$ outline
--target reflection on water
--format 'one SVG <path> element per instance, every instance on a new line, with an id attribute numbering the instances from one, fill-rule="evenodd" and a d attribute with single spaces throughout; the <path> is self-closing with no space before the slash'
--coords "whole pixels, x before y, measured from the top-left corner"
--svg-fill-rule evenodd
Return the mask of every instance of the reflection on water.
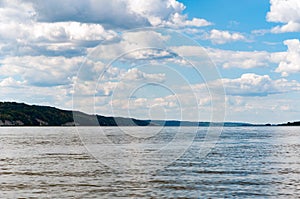
<path id="1" fill-rule="evenodd" d="M 217 144 L 206 158 L 199 158 L 198 154 L 199 146 L 205 135 L 205 128 L 200 128 L 191 147 L 178 159 L 165 168 L 154 172 L 129 170 L 125 171 L 113 169 L 97 160 L 90 155 L 82 144 L 74 128 L 0 128 L 0 185 L 0 198 L 36 197 L 41 198 L 109 198 L 113 197 L 138 198 L 217 198 L 232 197 L 247 198 L 251 197 L 274 198 L 296 197 L 300 195 L 300 127 L 256 127 L 239 128 L 231 127 L 225 128 Z M 144 147 L 142 143 L 149 144 L 144 140 L 129 137 L 131 136 L 120 137 L 115 128 L 105 128 L 109 134 L 110 139 L 116 142 L 126 142 Z M 166 128 L 160 135 L 153 137 L 151 143 L 162 144 L 170 141 L 170 137 L 174 136 L 171 128 Z M 151 164 L 152 160 L 143 159 L 138 165 Z M 94 131 L 96 128 L 87 128 L 86 131 Z M 181 129 L 186 132 L 192 131 L 188 128 Z M 175 148 L 183 145 L 179 141 Z M 152 145 L 147 145 L 147 149 Z"/>

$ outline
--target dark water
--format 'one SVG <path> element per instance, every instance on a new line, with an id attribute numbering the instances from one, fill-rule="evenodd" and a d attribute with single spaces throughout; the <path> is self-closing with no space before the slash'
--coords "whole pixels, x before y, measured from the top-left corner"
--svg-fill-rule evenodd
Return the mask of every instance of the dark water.
<path id="1" fill-rule="evenodd" d="M 111 167 L 109 161 L 94 158 L 83 145 L 75 128 L 0 128 L 0 198 L 150 198 L 299 198 L 300 194 L 300 127 L 255 127 L 239 128 L 231 127 L 225 128 L 219 139 L 219 141 L 205 158 L 200 158 L 197 154 L 201 143 L 205 135 L 205 128 L 200 128 L 190 148 L 179 158 L 171 162 L 168 166 L 152 171 L 145 169 L 118 170 L 117 165 Z M 150 139 L 142 139 L 126 135 L 118 134 L 118 128 L 105 128 L 106 135 L 118 146 L 124 145 L 136 146 L 130 149 L 141 149 L 145 144 L 148 150 L 157 145 L 161 145 L 174 137 L 175 128 L 166 128 L 157 136 L 152 137 L 150 132 Z M 143 159 L 139 159 L 138 165 L 150 165 L 163 160 L 147 160 L 147 156 Z M 182 147 L 187 140 L 177 141 L 179 143 L 172 143 L 174 150 L 170 150 L 170 154 L 176 152 L 176 148 Z M 115 155 L 108 147 L 104 149 L 104 154 Z M 84 128 L 85 132 L 97 132 L 97 128 Z M 131 129 L 136 132 L 147 133 L 152 130 Z M 184 128 L 179 131 L 191 132 L 191 128 Z M 99 143 L 99 139 L 90 138 Z M 123 157 L 124 161 L 131 157 Z M 116 157 L 111 157 L 112 161 Z"/>

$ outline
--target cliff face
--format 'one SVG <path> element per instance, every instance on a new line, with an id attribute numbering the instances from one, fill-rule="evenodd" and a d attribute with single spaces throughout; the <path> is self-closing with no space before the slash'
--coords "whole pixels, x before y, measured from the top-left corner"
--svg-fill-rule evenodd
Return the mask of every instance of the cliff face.
<path id="1" fill-rule="evenodd" d="M 0 126 L 22 126 L 25 124 L 23 122 L 19 120 L 15 121 L 5 120 L 6 119 L 2 120 L 4 121 L 0 120 Z"/>

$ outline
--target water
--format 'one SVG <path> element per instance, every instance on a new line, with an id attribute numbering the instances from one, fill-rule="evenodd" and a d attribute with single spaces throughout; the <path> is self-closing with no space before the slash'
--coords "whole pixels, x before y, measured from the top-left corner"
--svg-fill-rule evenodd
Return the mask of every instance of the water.
<path id="1" fill-rule="evenodd" d="M 136 128 L 131 128 L 132 132 L 148 134 L 148 136 L 141 136 L 121 134 L 116 127 L 102 128 L 115 146 L 136 146 L 131 148 L 123 148 L 119 151 L 130 149 L 128 153 L 130 157 L 123 157 L 123 160 L 127 159 L 143 161 L 136 163 L 134 167 L 124 170 L 122 162 L 114 162 L 116 164 L 110 166 L 109 156 L 118 154 L 105 147 L 102 154 L 109 154 L 103 160 L 95 158 L 96 154 L 91 154 L 81 141 L 75 128 L 69 127 L 23 128 L 10 128 L 0 127 L 0 198 L 138 198 L 296 198 L 300 196 L 300 127 L 231 127 L 225 128 L 218 142 L 205 158 L 200 158 L 197 154 L 206 132 L 206 128 L 200 128 L 192 144 L 184 154 L 159 170 L 142 170 L 143 166 L 156 165 L 163 160 L 156 157 L 155 162 L 150 155 L 142 159 L 131 150 L 136 149 L 151 154 L 151 148 L 159 148 L 166 143 L 171 141 L 178 129 L 174 128 L 164 128 L 162 132 L 156 135 L 151 134 L 152 129 Z M 81 134 L 82 138 L 99 144 L 103 144 L 98 133 L 99 128 L 87 128 L 81 127 L 82 132 L 90 133 L 91 139 Z M 172 143 L 172 150 L 166 151 L 172 157 L 182 150 L 175 149 L 185 146 L 190 137 L 186 140 L 176 140 L 177 143 Z M 186 133 L 192 132 L 194 128 L 183 128 L 179 130 Z M 119 164 L 122 169 L 117 169 Z M 110 157 L 112 161 L 116 157 Z"/>

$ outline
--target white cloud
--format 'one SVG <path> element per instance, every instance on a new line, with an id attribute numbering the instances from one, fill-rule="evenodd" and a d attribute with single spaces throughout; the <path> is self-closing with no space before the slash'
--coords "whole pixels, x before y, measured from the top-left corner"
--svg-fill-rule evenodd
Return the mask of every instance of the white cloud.
<path id="1" fill-rule="evenodd" d="M 195 18 L 188 20 L 187 15 L 181 14 L 185 8 L 183 4 L 175 0 L 150 0 L 146 1 L 132 0 L 114 0 L 110 1 L 102 0 L 68 0 L 62 1 L 58 0 L 46 1 L 38 1 L 28 0 L 32 5 L 36 13 L 36 17 L 37 21 L 50 22 L 75 21 L 87 23 L 100 23 L 109 28 L 132 28 L 150 26 L 161 26 L 176 27 L 193 26 L 197 27 L 210 25 L 210 23 L 203 19 Z"/>
<path id="2" fill-rule="evenodd" d="M 115 81 L 105 81 L 98 83 L 96 91 L 98 95 L 108 96 L 114 94 L 114 98 L 128 99 L 130 94 L 141 85 L 149 83 L 162 83 L 165 79 L 165 74 L 159 73 L 154 73 L 152 74 L 143 72 L 135 68 L 131 69 L 129 69 L 126 73 L 122 74 L 116 79 L 113 80 Z M 95 86 L 91 83 L 90 84 L 94 86 L 85 90 L 95 90 Z M 85 83 L 85 84 L 90 85 L 86 83 Z"/>
<path id="3" fill-rule="evenodd" d="M 296 91 L 300 91 L 300 83 L 294 80 L 290 81 L 283 78 L 275 80 L 271 79 L 269 75 L 259 75 L 252 73 L 244 73 L 241 77 L 234 79 L 224 78 L 209 82 L 206 84 L 196 84 L 195 87 L 196 90 L 204 91 L 207 86 L 212 89 L 214 88 L 218 88 L 222 86 L 224 87 L 227 95 L 240 96 L 266 96 L 274 94 L 287 93 Z"/>
<path id="4" fill-rule="evenodd" d="M 150 109 L 156 107 L 158 107 L 162 109 L 166 109 L 179 108 L 179 105 L 177 101 L 178 99 L 175 97 L 174 99 L 174 95 L 169 95 L 164 97 L 150 98 L 137 98 L 129 99 L 115 98 L 109 103 L 115 107 L 113 108 L 118 110 L 122 109 L 126 109 L 122 111 L 127 111 L 129 108 L 132 112 L 132 110 L 141 109 Z"/>
<path id="5" fill-rule="evenodd" d="M 293 32 L 300 32 L 300 23 L 292 22 L 293 21 L 289 22 L 286 24 L 282 26 L 277 26 L 271 29 L 271 32 L 274 33 L 278 33 Z"/>
<path id="6" fill-rule="evenodd" d="M 267 17 L 268 20 L 274 22 L 280 22 L 299 21 L 300 23 L 300 12 L 299 10 L 300 6 L 300 2 L 297 0 L 270 0 L 271 5 L 270 12 L 268 12 Z"/>
<path id="7" fill-rule="evenodd" d="M 25 1 L 17 0 L 5 0 L 0 2 L 0 47 L 4 55 L 14 56 L 27 55 L 46 55 L 55 56 L 59 55 L 68 56 L 77 56 L 85 54 L 87 48 L 95 46 L 101 41 L 115 41 L 118 37 L 115 30 L 127 28 L 157 26 L 178 28 L 187 27 L 197 27 L 209 25 L 211 24 L 203 19 L 194 18 L 189 21 L 187 15 L 181 14 L 185 8 L 183 4 L 175 0 L 164 0 L 138 1 L 132 0 L 128 1 L 120 0 L 107 1 L 103 0 L 67 0 L 63 2 L 57 0 L 49 1 L 37 1 L 29 0 Z"/>
<path id="8" fill-rule="evenodd" d="M 97 24 L 85 24 L 77 22 L 68 22 L 46 23 L 30 23 L 20 24 L 16 22 L 10 22 L 8 23 L 1 23 L 0 30 L 0 42 L 4 44 L 2 48 L 4 53 L 6 51 L 5 48 L 9 48 L 7 53 L 12 54 L 34 54 L 34 52 L 38 50 L 41 53 L 45 53 L 45 51 L 50 50 L 58 52 L 70 50 L 87 46 L 91 45 L 97 45 L 99 42 L 104 40 L 107 41 L 115 39 L 117 36 L 114 31 L 108 31 L 104 29 L 101 25 Z M 16 52 L 15 46 L 19 46 L 27 47 L 28 51 L 23 51 L 20 53 L 20 49 Z"/>
<path id="9" fill-rule="evenodd" d="M 172 50 L 177 53 L 181 55 L 181 56 L 188 57 L 195 56 L 199 55 L 204 54 L 206 53 L 205 48 L 204 48 L 200 46 L 174 46 L 176 47 L 172 47 Z"/>
<path id="10" fill-rule="evenodd" d="M 287 76 L 292 73 L 299 73 L 300 71 L 300 41 L 297 39 L 293 39 L 291 40 L 285 40 L 284 43 L 288 48 L 287 52 L 278 53 L 274 53 L 272 56 L 272 59 L 277 62 L 279 63 L 279 64 L 275 71 L 282 74 L 282 76 Z"/>
<path id="11" fill-rule="evenodd" d="M 136 98 L 129 98 L 127 95 L 131 94 L 134 89 L 141 85 L 139 81 L 135 83 L 134 79 L 140 80 L 139 76 L 131 75 L 128 82 L 123 81 L 119 82 L 108 82 L 100 83 L 97 91 L 104 96 L 100 99 L 113 97 L 104 103 L 98 104 L 96 108 L 103 114 L 108 115 L 128 116 L 130 112 L 130 116 L 140 118 L 149 119 L 149 110 L 153 107 L 157 107 L 161 110 L 165 111 L 168 118 L 181 118 L 178 114 L 182 111 L 186 119 L 192 120 L 199 117 L 195 115 L 196 106 L 201 113 L 198 120 L 207 120 L 204 118 L 210 118 L 212 101 L 215 107 L 220 106 L 225 107 L 221 100 L 222 96 L 215 95 L 213 96 L 210 95 L 205 84 L 189 85 L 193 88 L 185 87 L 176 87 L 175 91 L 175 95 L 150 98 L 146 96 L 139 96 Z M 263 110 L 268 111 L 275 109 L 274 112 L 278 113 L 278 110 L 282 110 L 286 108 L 287 101 L 273 101 L 273 104 L 261 105 L 260 103 L 268 102 L 271 103 L 269 96 L 279 96 L 300 91 L 300 84 L 296 81 L 289 81 L 285 79 L 273 79 L 267 75 L 245 74 L 239 78 L 233 79 L 224 79 L 210 82 L 209 88 L 219 88 L 221 83 L 224 85 L 227 95 L 227 101 L 230 112 L 229 118 L 244 120 L 248 117 L 246 116 L 237 117 L 237 115 L 246 112 L 248 114 L 252 113 L 251 117 L 248 116 L 249 120 L 254 121 L 266 121 L 265 118 L 256 118 L 255 114 Z M 140 72 L 131 72 L 136 70 L 129 70 L 127 74 L 136 74 Z M 111 107 L 107 105 L 112 105 L 114 112 L 110 112 Z M 198 103 L 198 107 L 193 103 L 196 99 Z M 190 118 L 189 113 L 193 113 Z M 90 93 L 93 95 L 96 93 Z M 93 89 L 95 88 L 93 84 Z"/>
<path id="12" fill-rule="evenodd" d="M 267 14 L 267 21 L 273 22 L 284 23 L 284 25 L 280 26 L 276 26 L 270 31 L 274 33 L 291 32 L 300 32 L 300 1 L 296 0 L 270 0 L 271 5 L 270 10 Z"/>
<path id="13" fill-rule="evenodd" d="M 124 79 L 126 81 L 136 81 L 153 82 L 158 82 L 156 83 L 163 82 L 165 79 L 165 74 L 161 73 L 153 74 L 146 73 L 141 71 L 136 68 L 131 68 L 133 69 L 129 69 L 126 73 L 122 75 L 122 79 Z"/>
<path id="14" fill-rule="evenodd" d="M 268 66 L 271 58 L 269 52 L 263 51 L 241 51 L 225 50 L 213 48 L 205 48 L 198 46 L 181 46 L 172 48 L 175 52 L 182 56 L 187 57 L 191 57 L 196 56 L 200 57 L 202 56 L 205 60 L 205 57 L 209 57 L 218 67 L 229 68 L 240 68 L 247 69 L 259 67 L 264 67 Z"/>
<path id="15" fill-rule="evenodd" d="M 59 85 L 66 84 L 70 84 L 70 78 L 75 75 L 80 65 L 83 61 L 82 57 L 67 58 L 63 57 L 56 57 L 34 56 L 25 56 L 23 57 L 9 57 L 4 59 L 0 61 L 1 65 L 1 75 L 9 77 L 16 77 L 20 79 L 20 81 L 24 81 L 31 85 L 40 86 L 46 86 L 46 87 Z"/>
<path id="16" fill-rule="evenodd" d="M 27 83 L 25 82 L 18 81 L 12 78 L 12 77 L 8 77 L 6 78 L 1 81 L 0 82 L 0 87 L 14 87 L 12 88 L 17 87 L 21 87 L 25 84 Z"/>
<path id="17" fill-rule="evenodd" d="M 183 56 L 206 56 L 206 53 L 218 67 L 228 68 L 237 68 L 248 69 L 262 67 L 270 67 L 274 64 L 278 64 L 275 72 L 279 73 L 283 76 L 287 76 L 293 73 L 300 73 L 300 41 L 297 39 L 292 39 L 290 40 L 286 40 L 282 43 L 288 47 L 287 51 L 276 52 L 258 51 L 240 51 L 224 50 L 213 48 L 204 48 L 197 46 L 184 46 L 176 47 L 172 48 L 175 52 Z"/>
<path id="18" fill-rule="evenodd" d="M 212 41 L 212 43 L 217 44 L 223 44 L 231 42 L 240 41 L 244 41 L 246 40 L 245 36 L 240 33 L 236 33 L 236 32 L 231 33 L 228 31 L 223 31 L 214 29 L 212 30 L 211 30 L 209 34 L 205 36 L 205 39 L 208 39 Z"/>
<path id="19" fill-rule="evenodd" d="M 214 49 L 210 48 L 206 50 L 208 50 L 208 54 L 217 65 L 221 65 L 224 68 L 231 68 L 233 67 L 246 69 L 259 67 L 263 67 L 268 66 L 269 58 L 270 60 L 270 55 L 268 52 L 264 51 L 234 51 L 228 50 Z"/>
<path id="20" fill-rule="evenodd" d="M 171 95 L 165 97 L 149 98 L 135 98 L 129 99 L 113 98 L 109 103 L 114 111 L 107 115 L 121 115 L 125 117 L 130 117 L 146 119 L 179 119 L 182 117 L 182 113 L 176 97 L 177 96 Z M 97 107 L 97 109 L 101 110 L 105 109 L 105 107 Z M 192 111 L 189 109 L 191 113 Z"/>
<path id="21" fill-rule="evenodd" d="M 141 48 L 143 49 L 138 49 L 127 54 L 122 58 L 127 59 L 129 59 L 139 61 L 148 60 L 154 62 L 154 60 L 155 60 L 160 63 L 162 63 L 162 60 L 166 61 L 167 60 L 171 61 L 171 59 L 176 57 L 178 55 L 176 54 L 171 52 L 163 49 L 153 48 Z"/>
<path id="22" fill-rule="evenodd" d="M 35 15 L 36 14 L 32 4 L 30 2 L 24 1 L 22 2 L 18 0 L 2 0 L 0 3 L 0 22 L 8 22 L 12 21 L 17 22 L 28 22 L 34 19 Z"/>
<path id="23" fill-rule="evenodd" d="M 120 28 L 131 28 L 143 26 L 148 25 L 149 23 L 146 18 L 143 17 L 130 10 L 128 5 L 128 1 L 118 0 L 107 1 L 103 0 L 68 0 L 62 1 L 58 0 L 46 1 L 38 1 L 30 0 L 34 7 L 36 11 L 36 17 L 38 21 L 47 22 L 55 22 L 74 21 L 86 23 L 99 23 L 109 28 L 115 27 Z"/>
<path id="24" fill-rule="evenodd" d="M 285 79 L 281 79 L 273 80 L 267 75 L 258 75 L 251 73 L 247 73 L 236 79 L 226 79 L 218 80 L 212 83 L 212 85 L 217 86 L 223 84 L 227 95 L 242 96 L 266 96 L 274 94 L 287 93 L 289 92 L 300 91 L 300 83 L 294 80 L 293 81 L 289 81 Z"/>
<path id="25" fill-rule="evenodd" d="M 81 71 L 78 76 L 74 76 L 71 80 L 73 85 L 75 89 L 76 96 L 91 96 L 96 94 L 98 96 L 109 96 L 113 94 L 115 98 L 127 99 L 131 96 L 128 95 L 133 92 L 135 89 L 141 85 L 149 83 L 163 83 L 165 80 L 165 74 L 161 73 L 147 73 L 140 70 L 136 68 L 128 69 L 127 71 L 114 67 L 109 68 L 103 75 L 100 79 L 99 77 L 100 77 L 101 71 L 89 70 L 86 74 L 86 69 L 92 66 L 84 67 L 84 71 Z M 95 76 L 99 79 L 87 79 L 86 76 Z"/>
<path id="26" fill-rule="evenodd" d="M 292 99 L 292 94 L 283 93 L 282 94 L 265 96 L 265 97 L 256 96 L 252 97 L 242 96 L 227 96 L 226 104 L 228 112 L 227 113 L 227 117 L 226 121 L 241 121 L 243 122 L 248 121 L 254 123 L 280 123 L 294 120 L 298 117 L 299 113 L 297 110 L 299 110 L 299 105 L 296 100 Z"/>
<path id="27" fill-rule="evenodd" d="M 26 82 L 14 79 L 10 77 L 5 79 L 0 83 L 0 87 L 1 91 L 0 93 L 0 97 L 2 101 L 13 101 L 24 102 L 30 104 L 37 104 L 53 106 L 60 108 L 67 109 L 71 110 L 72 106 L 72 97 L 70 94 L 72 87 L 69 85 L 62 85 L 50 87 L 42 87 L 34 86 L 30 85 Z"/>
<path id="28" fill-rule="evenodd" d="M 175 56 L 165 50 L 165 42 L 170 38 L 158 32 L 153 31 L 150 29 L 148 30 L 143 30 L 131 32 L 126 32 L 122 35 L 120 37 L 118 41 L 110 44 L 97 46 L 96 48 L 92 48 L 88 50 L 93 57 L 100 59 L 114 59 L 122 55 L 122 59 L 132 60 L 159 59 L 169 58 Z"/>
<path id="29" fill-rule="evenodd" d="M 183 15 L 182 13 L 185 8 L 183 4 L 175 0 L 163 0 L 165 1 L 157 0 L 150 0 L 146 1 L 134 0 L 129 0 L 128 4 L 131 11 L 142 16 L 147 19 L 152 26 L 164 26 L 178 28 L 178 27 L 193 26 L 198 27 L 211 25 L 212 24 L 204 19 L 194 18 L 191 20 L 187 20 L 187 15 Z"/>
<path id="30" fill-rule="evenodd" d="M 30 28 L 33 33 L 32 36 L 36 39 L 40 38 L 49 41 L 59 42 L 60 41 L 66 42 L 67 41 L 92 41 L 109 40 L 115 36 L 115 33 L 112 31 L 105 31 L 103 27 L 99 24 L 90 24 L 75 22 L 59 22 L 55 23 L 38 23 L 34 24 L 34 26 Z"/>
<path id="31" fill-rule="evenodd" d="M 191 27 L 200 27 L 212 25 L 213 24 L 204 19 L 194 18 L 191 20 L 187 20 L 187 15 L 182 15 L 178 13 L 174 13 L 176 14 L 171 15 L 169 19 L 169 21 L 162 21 L 161 24 L 157 24 L 160 26 L 160 25 L 162 26 L 174 28 Z M 154 25 L 155 27 L 155 24 L 151 24 Z"/>

